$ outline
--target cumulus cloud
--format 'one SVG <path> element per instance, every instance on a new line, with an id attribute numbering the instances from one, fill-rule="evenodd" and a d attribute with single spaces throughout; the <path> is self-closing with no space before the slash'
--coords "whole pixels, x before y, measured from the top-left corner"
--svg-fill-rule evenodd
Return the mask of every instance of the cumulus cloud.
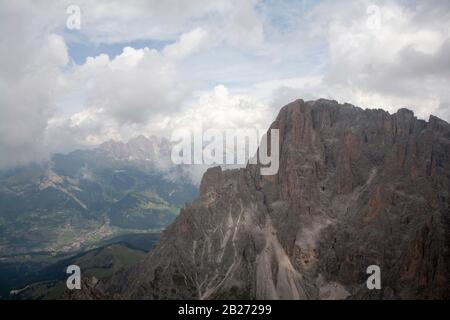
<path id="1" fill-rule="evenodd" d="M 267 105 L 249 96 L 230 93 L 229 89 L 223 85 L 219 85 L 212 89 L 212 90 L 194 93 L 192 101 L 187 103 L 180 111 L 178 115 L 171 116 L 167 118 L 168 127 L 172 130 L 176 128 L 194 126 L 201 124 L 204 129 L 213 128 L 221 130 L 236 128 L 248 128 L 263 129 L 268 127 L 273 119 L 274 114 L 274 110 Z"/>
<path id="2" fill-rule="evenodd" d="M 88 57 L 85 63 L 79 66 L 75 65 L 70 72 L 63 77 L 63 86 L 65 91 L 71 91 L 83 88 L 82 92 L 78 97 L 78 102 L 83 105 L 82 110 L 69 115 L 63 114 L 53 117 L 48 125 L 46 139 L 51 150 L 61 150 L 98 144 L 109 139 L 121 140 L 130 138 L 144 131 L 148 132 L 147 128 L 151 122 L 153 128 L 161 131 L 153 133 L 165 134 L 165 127 L 160 124 L 161 119 L 176 115 L 187 98 L 191 97 L 192 88 L 187 80 L 180 76 L 176 63 L 194 52 L 202 45 L 206 32 L 200 29 L 195 29 L 180 36 L 179 40 L 172 44 L 165 47 L 161 52 L 148 48 L 136 49 L 129 47 L 125 47 L 120 55 L 112 58 L 105 54 L 94 57 Z"/>
<path id="3" fill-rule="evenodd" d="M 146 48 L 142 49 L 125 48 L 122 54 L 111 60 L 98 57 L 99 61 L 92 61 L 93 67 L 88 72 L 95 72 L 92 76 L 92 87 L 88 94 L 87 101 L 88 108 L 100 109 L 114 118 L 119 124 L 130 123 L 144 123 L 152 116 L 156 114 L 175 110 L 185 94 L 185 86 L 178 78 L 176 69 L 172 64 L 164 59 L 157 51 Z"/>
<path id="4" fill-rule="evenodd" d="M 177 60 L 181 59 L 200 49 L 201 45 L 205 44 L 204 43 L 207 38 L 207 32 L 201 28 L 197 28 L 187 33 L 182 34 L 179 40 L 173 44 L 169 45 L 170 46 L 165 47 L 163 52 L 165 56 L 166 56 L 170 59 Z"/>

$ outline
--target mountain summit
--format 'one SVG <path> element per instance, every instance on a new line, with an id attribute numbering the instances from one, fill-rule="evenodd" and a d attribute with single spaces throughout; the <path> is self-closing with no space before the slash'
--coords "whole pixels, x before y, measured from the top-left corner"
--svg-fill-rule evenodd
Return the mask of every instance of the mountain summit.
<path id="1" fill-rule="evenodd" d="M 427 121 L 417 119 L 411 111 L 403 109 L 392 115 L 382 110 L 366 110 L 328 100 L 307 101 L 297 100 L 282 108 L 271 129 L 280 129 L 280 171 L 274 176 L 260 176 L 258 165 L 248 165 L 245 169 L 222 171 L 220 167 L 209 169 L 203 177 L 199 198 L 185 207 L 143 262 L 114 276 L 107 285 L 107 291 L 121 298 L 154 299 L 334 299 L 356 298 L 371 299 L 450 298 L 449 226 L 450 148 L 450 125 L 434 116 Z M 381 273 L 381 289 L 369 290 L 366 284 L 368 277 L 367 268 L 372 265 L 379 266 Z"/>
<path id="2" fill-rule="evenodd" d="M 98 147 L 98 150 L 106 153 L 119 160 L 142 161 L 149 161 L 156 162 L 159 158 L 160 162 L 170 163 L 170 158 L 171 144 L 167 139 L 154 136 L 148 138 L 142 135 L 141 135 L 131 139 L 126 143 L 125 143 L 112 140 L 105 142 Z"/>

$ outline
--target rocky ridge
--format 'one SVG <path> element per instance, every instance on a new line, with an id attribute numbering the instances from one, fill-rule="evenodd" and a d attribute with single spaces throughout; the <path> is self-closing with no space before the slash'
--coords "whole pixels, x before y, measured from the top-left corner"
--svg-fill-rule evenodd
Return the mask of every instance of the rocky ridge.
<path id="1" fill-rule="evenodd" d="M 411 111 L 403 109 L 392 115 L 382 110 L 364 110 L 350 105 L 322 99 L 314 101 L 297 100 L 282 108 L 271 128 L 280 130 L 280 170 L 275 176 L 261 176 L 258 165 L 249 165 L 244 169 L 222 171 L 220 167 L 209 169 L 202 179 L 199 198 L 185 207 L 142 263 L 116 274 L 104 289 L 117 298 L 136 299 L 349 299 L 446 299 L 450 298 L 449 230 L 450 226 L 450 124 L 433 116 L 427 121 L 417 119 Z M 381 268 L 382 290 L 368 290 L 366 286 L 366 267 L 376 264 Z"/>

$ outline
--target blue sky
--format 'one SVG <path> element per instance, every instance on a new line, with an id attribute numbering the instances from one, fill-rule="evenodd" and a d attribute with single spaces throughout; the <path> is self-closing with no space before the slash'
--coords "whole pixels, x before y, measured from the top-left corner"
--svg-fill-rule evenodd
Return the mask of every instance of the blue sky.
<path id="1" fill-rule="evenodd" d="M 81 64 L 85 63 L 87 57 L 94 57 L 99 55 L 103 53 L 111 57 L 114 57 L 121 54 L 124 47 L 132 47 L 136 49 L 139 49 L 147 47 L 155 49 L 160 50 L 173 41 L 166 40 L 155 40 L 150 39 L 146 40 L 134 40 L 129 42 L 111 43 L 94 43 L 87 41 L 75 41 L 67 42 L 68 53 L 71 59 L 73 59 L 74 63 L 81 65 Z"/>

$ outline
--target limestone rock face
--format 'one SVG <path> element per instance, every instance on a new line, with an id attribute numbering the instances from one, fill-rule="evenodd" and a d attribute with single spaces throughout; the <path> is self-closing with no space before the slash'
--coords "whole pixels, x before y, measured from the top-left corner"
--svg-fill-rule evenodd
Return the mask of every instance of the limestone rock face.
<path id="1" fill-rule="evenodd" d="M 203 177 L 199 198 L 185 207 L 142 263 L 115 275 L 108 285 L 108 291 L 119 298 L 156 299 L 227 299 L 231 298 L 282 299 L 411 299 L 450 298 L 450 125 L 434 116 L 428 121 L 418 120 L 410 110 L 402 109 L 392 115 L 382 110 L 366 110 L 328 100 L 308 101 L 298 100 L 282 108 L 271 128 L 280 130 L 280 168 L 275 176 L 261 176 L 258 165 L 249 165 L 245 169 L 222 171 L 219 167 L 208 170 Z M 366 268 L 377 264 L 381 270 L 381 290 L 368 290 Z"/>

